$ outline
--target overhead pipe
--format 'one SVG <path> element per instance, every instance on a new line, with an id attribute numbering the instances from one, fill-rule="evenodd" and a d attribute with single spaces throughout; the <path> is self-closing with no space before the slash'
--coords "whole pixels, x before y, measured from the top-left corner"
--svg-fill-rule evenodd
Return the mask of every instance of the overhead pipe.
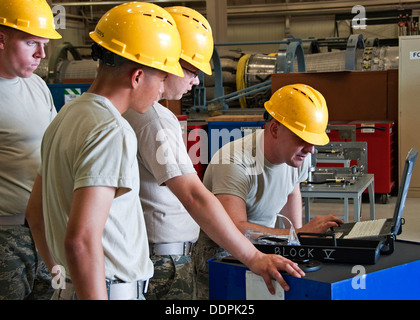
<path id="1" fill-rule="evenodd" d="M 50 4 L 53 6 L 57 5 L 66 6 L 102 6 L 117 5 L 129 2 L 132 2 L 132 0 L 130 1 L 101 1 L 81 2 L 57 2 Z M 142 0 L 142 2 L 157 3 L 166 3 L 175 2 L 172 0 L 153 0 L 155 1 Z M 202 2 L 202 0 L 183 0 L 183 2 Z"/>
<path id="2" fill-rule="evenodd" d="M 354 5 L 355 1 L 343 0 L 341 1 L 322 1 L 300 2 L 291 2 L 267 5 L 267 4 L 262 5 L 256 4 L 254 5 L 228 6 L 227 13 L 229 17 L 236 17 L 251 15 L 273 15 L 277 16 L 300 15 L 312 15 L 329 14 L 348 13 Z M 371 11 L 395 10 L 412 9 L 420 8 L 419 0 L 407 0 L 403 1 L 385 0 L 359 0 L 357 4 L 365 7 Z"/>

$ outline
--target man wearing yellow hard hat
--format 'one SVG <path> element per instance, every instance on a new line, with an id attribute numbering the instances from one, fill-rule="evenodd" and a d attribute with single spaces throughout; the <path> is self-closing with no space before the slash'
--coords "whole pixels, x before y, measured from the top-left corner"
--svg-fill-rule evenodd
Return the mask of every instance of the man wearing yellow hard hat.
<path id="1" fill-rule="evenodd" d="M 36 251 L 30 231 L 25 223 L 24 214 L 38 167 L 41 161 L 39 153 L 41 140 L 45 130 L 56 114 L 50 91 L 43 80 L 33 73 L 46 55 L 44 49 L 49 40 L 62 38 L 54 29 L 54 19 L 51 9 L 45 0 L 9 0 L 0 2 L 0 169 L 0 299 L 50 299 L 52 291 L 50 274 Z"/>
<path id="2" fill-rule="evenodd" d="M 148 280 L 153 274 L 153 265 L 150 258 L 144 217 L 139 198 L 139 177 L 136 157 L 137 141 L 133 129 L 121 115 L 130 108 L 142 114 L 157 100 L 161 98 L 164 81 L 169 73 L 182 76 L 183 72 L 179 62 L 181 43 L 175 22 L 169 13 L 157 5 L 141 2 L 129 2 L 110 9 L 99 21 L 90 36 L 94 42 L 92 56 L 100 61 L 98 75 L 87 92 L 64 106 L 46 131 L 41 148 L 42 162 L 26 212 L 38 248 L 46 264 L 60 280 L 55 286 L 54 299 L 80 299 L 143 300 Z M 45 233 L 42 227 L 45 221 Z"/>
<path id="3" fill-rule="evenodd" d="M 141 180 L 140 197 L 145 214 L 151 254 L 155 267 L 154 277 L 150 281 L 147 299 L 194 299 L 193 265 L 191 261 L 191 251 L 199 233 L 199 225 L 216 241 L 257 273 L 262 275 L 271 286 L 270 274 L 278 274 L 274 277 L 285 287 L 287 286 L 277 270 L 289 270 L 291 275 L 302 276 L 301 271 L 290 261 L 280 256 L 262 254 L 239 232 L 213 194 L 206 189 L 197 175 L 185 147 L 179 122 L 172 112 L 156 102 L 145 114 L 139 114 L 129 110 L 124 116 L 133 127 L 138 138 L 138 156 Z M 213 41 L 211 28 L 207 20 L 195 10 L 177 6 L 166 8 L 175 20 L 181 39 L 182 50 L 180 64 L 184 71 L 184 77 L 169 75 L 165 81 L 163 97 L 171 100 L 179 99 L 195 85 L 200 84 L 197 76 L 200 71 L 211 74 L 210 60 L 213 52 Z"/>
<path id="4" fill-rule="evenodd" d="M 193 300 L 193 270 L 190 255 L 193 245 L 198 237 L 199 227 L 182 204 L 185 197 L 192 190 L 199 190 L 195 184 L 200 183 L 186 149 L 178 119 L 169 109 L 156 102 L 145 114 L 139 114 L 132 110 L 127 111 L 124 115 L 135 131 L 138 139 L 138 158 L 141 178 L 140 197 L 145 216 L 152 260 L 155 268 L 154 276 L 150 281 L 146 299 L 162 299 Z M 208 22 L 201 14 L 194 10 L 186 7 L 177 6 L 164 9 L 173 16 L 180 34 L 182 51 L 180 59 L 180 63 L 184 73 L 183 77 L 171 75 L 165 80 L 163 98 L 170 100 L 178 100 L 195 85 L 199 84 L 198 73 L 202 71 L 208 74 L 212 73 L 210 62 L 214 47 L 211 27 Z M 160 162 L 157 156 L 160 150 L 165 150 L 166 159 Z M 209 210 L 202 206 L 201 211 Z"/>
<path id="5" fill-rule="evenodd" d="M 322 233 L 344 222 L 333 215 L 316 217 L 302 227 L 302 203 L 299 183 L 306 180 L 310 163 L 310 154 L 314 153 L 314 145 L 325 145 L 329 140 L 325 132 L 328 121 L 328 111 L 325 99 L 320 92 L 309 86 L 300 83 L 279 88 L 265 104 L 266 114 L 265 128 L 223 146 L 213 157 L 206 171 L 203 181 L 207 188 L 213 192 L 223 205 L 237 227 L 243 233 L 249 230 L 277 235 L 288 235 L 293 228 L 301 232 L 313 232 Z M 207 265 L 206 261 L 218 253 L 219 247 L 209 239 L 205 233 L 201 232 L 197 245 L 195 260 L 201 261 L 203 266 Z M 286 229 L 275 228 L 278 212 L 289 220 L 292 226 L 285 220 Z M 202 278 L 206 278 L 208 270 L 204 267 L 199 272 Z M 202 297 L 208 294 L 202 291 Z"/>

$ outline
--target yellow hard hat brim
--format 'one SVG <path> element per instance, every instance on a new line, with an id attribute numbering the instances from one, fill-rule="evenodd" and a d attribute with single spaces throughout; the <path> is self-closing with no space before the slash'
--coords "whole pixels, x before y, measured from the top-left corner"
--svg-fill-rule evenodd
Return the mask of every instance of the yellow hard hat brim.
<path id="1" fill-rule="evenodd" d="M 29 28 L 24 28 L 20 26 L 18 28 L 15 24 L 5 23 L 1 25 L 3 25 L 20 31 L 28 34 L 43 38 L 50 39 L 61 39 L 62 37 L 57 31 L 49 29 Z"/>
<path id="2" fill-rule="evenodd" d="M 145 65 L 156 69 L 176 75 L 176 76 L 183 77 L 184 73 L 179 61 L 175 62 L 170 65 L 164 65 L 155 61 L 151 63 L 144 63 L 136 57 L 127 53 L 126 52 L 123 56 L 123 57 L 127 59 L 143 65 Z M 94 31 L 93 31 L 89 33 L 89 34 L 92 40 L 106 48 L 108 50 L 118 55 L 121 55 L 121 52 L 115 50 L 107 45 L 98 37 Z"/>
<path id="3" fill-rule="evenodd" d="M 211 66 L 209 62 L 204 63 L 200 63 L 196 61 L 195 61 L 188 56 L 183 54 L 182 53 L 180 59 L 181 59 L 189 63 L 194 66 L 208 75 L 212 75 L 212 71 Z"/>
<path id="4" fill-rule="evenodd" d="M 284 125 L 291 131 L 301 138 L 301 139 L 310 144 L 315 145 L 322 146 L 328 144 L 330 140 L 328 136 L 325 132 L 321 134 L 311 133 L 312 132 L 301 131 L 287 125 L 283 124 Z"/>
<path id="5" fill-rule="evenodd" d="M 31 29 L 25 30 L 19 29 L 29 34 L 44 38 L 49 39 L 61 39 L 62 37 L 57 31 L 53 30 L 41 29 L 35 30 Z"/>

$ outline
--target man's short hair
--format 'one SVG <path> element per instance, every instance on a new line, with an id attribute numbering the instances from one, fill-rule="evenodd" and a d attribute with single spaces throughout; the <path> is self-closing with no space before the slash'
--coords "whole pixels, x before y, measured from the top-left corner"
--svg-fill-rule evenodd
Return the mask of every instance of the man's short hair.
<path id="1" fill-rule="evenodd" d="M 268 122 L 274 119 L 267 111 L 264 111 L 263 117 L 265 122 Z"/>
<path id="2" fill-rule="evenodd" d="M 92 54 L 92 59 L 95 61 L 99 60 L 105 64 L 109 66 L 117 66 L 129 60 L 127 60 L 127 59 L 110 51 L 99 45 L 95 43 L 91 46 L 92 51 L 91 56 Z"/>

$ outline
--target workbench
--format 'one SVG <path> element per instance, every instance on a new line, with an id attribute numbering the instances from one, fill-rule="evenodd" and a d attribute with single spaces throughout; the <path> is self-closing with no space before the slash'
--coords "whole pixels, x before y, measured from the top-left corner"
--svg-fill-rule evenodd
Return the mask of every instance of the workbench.
<path id="1" fill-rule="evenodd" d="M 310 203 L 312 198 L 340 198 L 344 199 L 344 221 L 348 223 L 348 200 L 353 198 L 354 206 L 354 221 L 360 221 L 361 205 L 361 197 L 363 192 L 368 188 L 370 207 L 370 218 L 371 220 L 375 219 L 375 204 L 374 181 L 374 174 L 362 174 L 364 175 L 358 176 L 354 183 L 350 184 L 301 184 L 301 192 L 305 207 L 305 224 L 309 222 L 310 218 Z"/>
<path id="2" fill-rule="evenodd" d="M 376 264 L 362 265 L 335 263 L 323 263 L 319 270 L 306 273 L 305 277 L 299 278 L 282 274 L 291 289 L 284 293 L 284 300 L 359 300 L 420 299 L 420 275 L 418 271 L 420 267 L 420 243 L 397 240 L 395 244 L 395 251 L 390 255 L 381 255 Z M 209 292 L 211 300 L 246 300 L 246 285 L 245 274 L 249 269 L 243 264 L 223 262 L 216 260 L 209 260 Z"/>

